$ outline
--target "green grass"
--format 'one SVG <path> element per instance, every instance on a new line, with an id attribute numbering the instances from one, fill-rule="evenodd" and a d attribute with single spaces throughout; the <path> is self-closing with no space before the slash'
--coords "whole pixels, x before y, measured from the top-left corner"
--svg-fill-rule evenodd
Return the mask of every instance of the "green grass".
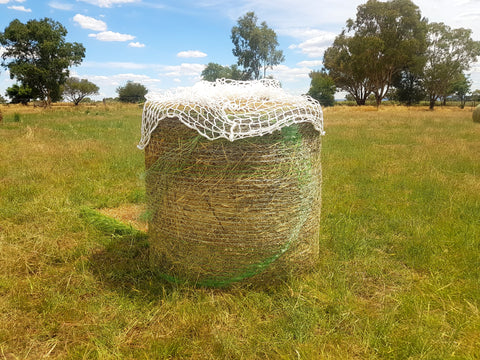
<path id="1" fill-rule="evenodd" d="M 180 358 L 207 359 L 480 359 L 480 125 L 472 122 L 471 109 L 438 109 L 433 112 L 420 108 L 381 107 L 378 112 L 371 108 L 334 108 L 325 110 L 325 136 L 322 152 L 324 176 L 320 262 L 315 272 L 265 289 L 243 287 L 226 290 L 198 289 L 179 284 L 169 284 L 148 268 L 148 239 L 132 230 L 113 231 L 109 222 L 102 227 L 85 217 L 85 210 L 145 202 L 143 153 L 135 148 L 140 136 L 140 107 L 98 107 L 27 111 L 23 108 L 2 108 L 5 117 L 0 126 L 0 348 L 0 359 L 171 359 Z"/>

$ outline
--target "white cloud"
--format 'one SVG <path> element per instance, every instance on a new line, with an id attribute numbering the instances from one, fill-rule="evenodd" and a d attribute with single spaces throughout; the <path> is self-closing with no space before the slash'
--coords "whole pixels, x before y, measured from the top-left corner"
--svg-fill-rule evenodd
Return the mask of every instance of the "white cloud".
<path id="1" fill-rule="evenodd" d="M 187 51 L 182 51 L 177 54 L 177 57 L 184 58 L 202 58 L 207 56 L 207 54 L 197 50 L 189 50 Z"/>
<path id="2" fill-rule="evenodd" d="M 280 35 L 283 35 L 288 36 L 304 41 L 311 38 L 324 36 L 329 33 L 328 32 L 314 28 L 308 27 L 302 28 L 295 27 L 291 28 L 286 28 L 280 29 L 276 32 Z"/>
<path id="3" fill-rule="evenodd" d="M 465 13 L 459 14 L 454 18 L 457 20 L 461 22 L 462 21 L 476 21 L 480 20 L 480 13 L 478 10 L 477 12 L 469 13 Z"/>
<path id="4" fill-rule="evenodd" d="M 164 66 L 162 75 L 167 76 L 179 77 L 182 76 L 200 76 L 206 65 L 201 64 L 183 63 L 180 65 Z"/>
<path id="5" fill-rule="evenodd" d="M 479 62 L 473 63 L 470 69 L 469 73 L 476 72 L 480 72 L 480 60 Z"/>
<path id="6" fill-rule="evenodd" d="M 279 79 L 281 81 L 296 81 L 301 80 L 308 79 L 311 69 L 307 67 L 294 67 L 294 68 L 284 65 L 276 65 L 271 71 L 275 78 Z M 267 74 L 268 76 L 268 71 Z"/>
<path id="7" fill-rule="evenodd" d="M 82 63 L 82 67 L 92 68 L 99 69 L 120 69 L 133 70 L 150 69 L 161 68 L 161 65 L 150 64 L 146 64 L 130 62 L 99 62 L 87 61 Z"/>
<path id="8" fill-rule="evenodd" d="M 119 86 L 124 86 L 127 81 L 132 81 L 146 86 L 149 92 L 156 89 L 161 82 L 160 78 L 153 78 L 147 75 L 130 73 L 118 73 L 120 74 L 106 75 L 94 75 L 86 74 L 80 75 L 74 74 L 80 78 L 84 78 L 100 87 L 100 94 L 93 97 L 99 100 L 105 97 L 117 97 L 116 89 Z"/>
<path id="9" fill-rule="evenodd" d="M 113 70 L 111 69 L 125 70 L 135 72 L 139 70 L 148 71 L 152 71 L 160 73 L 161 76 L 166 76 L 170 77 L 173 76 L 177 77 L 186 76 L 199 76 L 205 67 L 203 64 L 187 63 L 183 63 L 179 65 L 167 65 L 155 63 L 120 62 L 97 62 L 87 61 L 82 63 L 81 67 L 91 69 L 106 69 Z"/>
<path id="10" fill-rule="evenodd" d="M 312 67 L 322 67 L 323 63 L 323 61 L 321 60 L 305 60 L 307 61 L 302 61 L 296 64 L 299 66 L 302 67 L 314 68 Z"/>
<path id="11" fill-rule="evenodd" d="M 119 81 L 132 81 L 141 83 L 145 84 L 150 83 L 157 83 L 161 81 L 160 79 L 154 79 L 147 75 L 140 74 L 126 73 L 121 73 L 123 74 L 119 74 L 112 76 L 108 78 L 113 79 Z"/>
<path id="12" fill-rule="evenodd" d="M 117 74 L 108 76 L 100 75 L 82 75 L 81 78 L 85 78 L 101 87 L 102 86 L 109 86 L 123 84 L 127 82 L 127 81 L 131 81 L 144 84 L 144 85 L 151 84 L 157 84 L 161 82 L 161 80 L 146 75 L 129 73 L 121 73 Z"/>
<path id="13" fill-rule="evenodd" d="M 26 8 L 23 6 L 8 6 L 8 9 L 19 11 L 26 12 L 31 12 L 32 10 L 28 8 Z"/>
<path id="14" fill-rule="evenodd" d="M 136 3 L 140 2 L 140 0 L 78 0 L 100 7 L 105 8 L 109 8 L 113 6 L 118 5 Z"/>
<path id="15" fill-rule="evenodd" d="M 107 29 L 107 25 L 104 21 L 98 20 L 92 17 L 86 16 L 80 14 L 76 14 L 73 18 L 73 20 L 79 24 L 82 28 L 97 31 L 106 31 Z"/>
<path id="16" fill-rule="evenodd" d="M 109 31 L 104 31 L 96 34 L 90 34 L 87 36 L 92 37 L 97 39 L 97 40 L 109 42 L 119 41 L 120 42 L 133 40 L 136 37 L 128 34 L 123 34 L 115 32 Z"/>
<path id="17" fill-rule="evenodd" d="M 145 44 L 138 42 L 131 42 L 127 45 L 130 47 L 138 48 L 142 48 L 145 47 Z"/>
<path id="18" fill-rule="evenodd" d="M 62 3 L 55 1 L 53 1 L 48 4 L 51 8 L 59 10 L 71 10 L 73 9 L 73 5 L 72 4 Z"/>
<path id="19" fill-rule="evenodd" d="M 317 31 L 316 35 L 298 44 L 289 45 L 289 49 L 298 49 L 309 57 L 322 57 L 325 51 L 333 42 L 337 34 L 321 31 Z"/>

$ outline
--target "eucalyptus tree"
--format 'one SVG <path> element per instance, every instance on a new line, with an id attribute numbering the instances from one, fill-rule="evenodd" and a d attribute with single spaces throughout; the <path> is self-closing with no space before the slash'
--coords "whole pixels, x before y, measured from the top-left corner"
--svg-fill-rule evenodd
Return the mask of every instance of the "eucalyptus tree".
<path id="1" fill-rule="evenodd" d="M 32 89 L 23 85 L 13 84 L 12 86 L 6 89 L 6 94 L 10 99 L 10 103 L 15 104 L 20 104 L 27 105 L 33 98 L 32 93 Z"/>
<path id="2" fill-rule="evenodd" d="M 457 79 L 452 85 L 451 91 L 457 96 L 460 101 L 460 107 L 463 109 L 465 106 L 467 99 L 467 94 L 470 92 L 472 83 L 470 79 L 463 73 L 461 73 L 458 77 Z"/>
<path id="3" fill-rule="evenodd" d="M 378 106 L 390 89 L 394 76 L 404 69 L 417 64 L 422 58 L 426 45 L 425 37 L 426 31 L 426 20 L 422 18 L 419 8 L 410 0 L 393 0 L 385 2 L 371 0 L 357 7 L 356 20 L 347 20 L 346 28 L 335 40 L 333 45 L 326 51 L 324 59 L 324 66 L 334 77 L 337 86 L 351 94 L 356 99 L 358 104 L 363 104 L 370 93 L 374 94 Z"/>
<path id="4" fill-rule="evenodd" d="M 336 103 L 334 97 L 336 90 L 336 86 L 331 76 L 327 74 L 325 70 L 320 71 L 314 71 L 310 72 L 309 76 L 311 79 L 311 84 L 309 90 L 307 94 L 318 101 L 319 101 L 322 106 L 332 106 Z"/>
<path id="5" fill-rule="evenodd" d="M 471 39 L 472 30 L 463 28 L 453 29 L 443 23 L 429 23 L 428 28 L 426 58 L 426 62 L 423 73 L 423 83 L 428 96 L 431 110 L 433 110 L 437 99 L 444 98 L 454 93 L 455 85 L 461 79 L 464 72 L 467 71 L 480 55 L 480 42 Z"/>
<path id="6" fill-rule="evenodd" d="M 148 92 L 148 89 L 142 84 L 131 81 L 127 81 L 126 85 L 117 87 L 116 91 L 118 94 L 118 98 L 120 102 L 131 103 L 138 103 L 146 101 L 145 96 Z"/>
<path id="7" fill-rule="evenodd" d="M 99 88 L 97 85 L 91 82 L 86 79 L 81 79 L 74 77 L 69 77 L 66 81 L 62 88 L 63 97 L 73 102 L 75 106 L 79 104 L 84 98 L 90 95 L 98 94 Z"/>
<path id="8" fill-rule="evenodd" d="M 423 79 L 421 73 L 410 69 L 406 69 L 395 75 L 392 83 L 393 87 L 391 91 L 387 96 L 390 98 L 408 106 L 416 104 L 425 99 L 426 95 L 423 85 Z"/>
<path id="9" fill-rule="evenodd" d="M 80 64 L 85 55 L 85 49 L 82 44 L 66 42 L 67 29 L 61 24 L 49 18 L 45 18 L 41 20 L 31 20 L 24 24 L 17 19 L 13 20 L 0 35 L 0 43 L 4 49 L 2 56 L 2 66 L 9 70 L 11 79 L 15 78 L 22 86 L 31 88 L 33 97 L 42 99 L 46 105 L 50 105 L 52 101 L 60 98 L 60 86 L 64 84 L 69 75 L 69 67 Z"/>
<path id="10" fill-rule="evenodd" d="M 366 100 L 373 90 L 369 81 L 368 72 L 368 65 L 374 59 L 370 59 L 369 44 L 361 38 L 357 36 L 348 37 L 344 30 L 340 35 L 335 38 L 333 45 L 325 51 L 323 63 L 329 74 L 338 88 L 348 92 L 354 99 L 358 105 L 365 105 Z"/>
<path id="11" fill-rule="evenodd" d="M 247 12 L 244 16 L 239 18 L 236 25 L 231 29 L 231 38 L 234 45 L 233 53 L 237 58 L 237 64 L 243 68 L 244 76 L 245 79 L 259 79 L 263 73 L 263 77 L 266 77 L 266 70 L 284 61 L 283 51 L 277 49 L 278 44 L 277 36 L 273 29 L 269 28 L 265 21 L 257 26 L 258 19 L 254 12 Z"/>
<path id="12" fill-rule="evenodd" d="M 213 82 L 221 78 L 240 80 L 243 78 L 243 72 L 239 70 L 237 65 L 228 66 L 224 66 L 217 63 L 209 62 L 201 74 L 202 80 Z"/>

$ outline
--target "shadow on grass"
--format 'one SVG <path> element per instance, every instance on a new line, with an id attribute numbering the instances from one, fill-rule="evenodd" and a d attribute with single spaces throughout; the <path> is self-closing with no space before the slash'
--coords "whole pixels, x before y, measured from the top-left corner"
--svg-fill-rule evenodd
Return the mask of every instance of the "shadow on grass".
<path id="1" fill-rule="evenodd" d="M 110 242 L 101 250 L 95 253 L 90 256 L 90 261 L 92 272 L 102 283 L 116 291 L 133 296 L 151 297 L 156 299 L 165 297 L 181 285 L 171 283 L 166 280 L 159 274 L 152 270 L 149 261 L 149 245 L 146 237 L 125 235 L 121 236 L 114 236 Z"/>
<path id="2" fill-rule="evenodd" d="M 85 221 L 110 238 L 104 248 L 92 254 L 89 259 L 92 272 L 102 283 L 116 291 L 132 296 L 152 297 L 157 299 L 166 296 L 183 285 L 181 284 L 173 284 L 164 279 L 161 274 L 152 270 L 149 259 L 149 246 L 147 234 L 89 208 L 82 208 L 80 214 Z"/>
<path id="3" fill-rule="evenodd" d="M 85 221 L 99 230 L 110 239 L 103 248 L 92 254 L 89 259 L 92 272 L 103 284 L 118 292 L 128 296 L 147 298 L 153 300 L 164 299 L 174 292 L 184 293 L 185 295 L 203 291 L 201 289 L 211 292 L 229 293 L 242 292 L 248 289 L 261 292 L 271 292 L 286 281 L 286 279 L 269 279 L 268 284 L 263 282 L 241 283 L 233 283 L 226 286 L 207 286 L 180 281 L 154 268 L 151 264 L 150 257 L 150 248 L 147 234 L 141 231 L 90 208 L 82 208 L 80 215 Z"/>

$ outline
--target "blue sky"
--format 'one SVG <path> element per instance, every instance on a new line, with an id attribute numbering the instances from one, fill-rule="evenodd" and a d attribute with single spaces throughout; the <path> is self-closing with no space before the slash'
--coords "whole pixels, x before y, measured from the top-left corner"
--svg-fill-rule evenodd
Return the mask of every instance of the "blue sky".
<path id="1" fill-rule="evenodd" d="M 46 0 L 0 0 L 0 32 L 15 18 L 23 22 L 49 17 L 63 24 L 68 30 L 67 41 L 82 43 L 86 49 L 86 55 L 81 65 L 71 69 L 71 75 L 87 79 L 100 87 L 99 98 L 116 96 L 115 89 L 130 80 L 141 83 L 152 92 L 192 85 L 200 79 L 200 74 L 207 63 L 212 62 L 228 65 L 234 64 L 236 60 L 232 53 L 231 30 L 238 18 L 253 10 L 261 21 L 265 21 L 278 35 L 279 47 L 284 53 L 286 61 L 268 72 L 282 82 L 283 87 L 290 92 L 298 94 L 307 92 L 310 83 L 308 75 L 311 70 L 320 69 L 324 50 L 330 45 L 345 25 L 346 19 L 355 17 L 356 7 L 366 0 L 201 0 Z M 454 28 L 463 27 L 472 29 L 474 40 L 480 40 L 480 0 L 414 0 L 421 10 L 423 16 L 434 22 L 443 22 Z M 475 63 L 471 69 L 472 89 L 480 89 L 480 63 Z M 0 69 L 0 94 L 4 95 L 5 89 L 13 83 L 6 70 Z"/>

